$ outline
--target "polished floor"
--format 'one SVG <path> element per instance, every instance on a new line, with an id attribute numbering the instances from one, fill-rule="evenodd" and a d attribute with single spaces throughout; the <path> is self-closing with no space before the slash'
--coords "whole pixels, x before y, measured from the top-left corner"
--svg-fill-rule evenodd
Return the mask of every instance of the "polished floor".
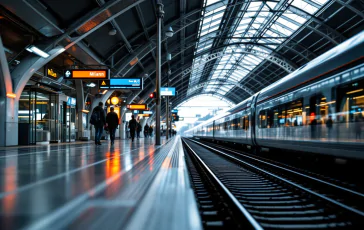
<path id="1" fill-rule="evenodd" d="M 105 141 L 102 146 L 96 146 L 92 143 L 53 145 L 46 146 L 7 148 L 0 150 L 0 223 L 1 229 L 119 229 L 131 215 L 147 191 L 159 169 L 165 164 L 170 150 L 177 142 L 173 139 L 166 143 L 165 139 L 162 146 L 154 146 L 154 138 L 143 138 L 132 142 L 128 140 L 116 141 L 114 147 Z"/>

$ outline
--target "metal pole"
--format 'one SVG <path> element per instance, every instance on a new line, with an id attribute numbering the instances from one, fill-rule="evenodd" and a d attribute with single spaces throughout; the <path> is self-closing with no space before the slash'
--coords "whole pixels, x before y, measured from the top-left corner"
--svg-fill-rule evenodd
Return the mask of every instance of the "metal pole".
<path id="1" fill-rule="evenodd" d="M 164 15 L 163 6 L 163 4 L 159 3 L 157 5 L 158 8 L 157 13 L 157 33 L 156 54 L 156 124 L 155 129 L 156 127 L 156 137 L 155 144 L 160 146 L 161 142 L 161 135 L 160 124 L 161 104 L 161 98 L 160 94 L 161 80 L 161 26 Z"/>
<path id="2" fill-rule="evenodd" d="M 168 123 L 169 119 L 169 98 L 170 97 L 166 96 L 166 124 L 167 126 L 166 137 L 167 141 L 169 137 L 169 121 Z"/>

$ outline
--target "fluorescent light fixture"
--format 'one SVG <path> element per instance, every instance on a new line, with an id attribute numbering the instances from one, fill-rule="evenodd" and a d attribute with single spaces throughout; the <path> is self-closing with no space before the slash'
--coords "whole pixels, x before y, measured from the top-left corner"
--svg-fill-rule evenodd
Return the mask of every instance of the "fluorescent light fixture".
<path id="1" fill-rule="evenodd" d="M 133 66 L 139 61 L 138 57 L 136 57 L 132 60 L 131 60 L 129 64 L 131 65 L 129 66 Z"/>
<path id="2" fill-rule="evenodd" d="M 84 110 L 86 109 L 82 110 L 83 113 L 89 113 L 89 110 Z"/>
<path id="3" fill-rule="evenodd" d="M 173 31 L 172 27 L 169 27 L 167 31 L 166 30 L 165 35 L 169 38 L 173 36 L 174 35 L 174 31 Z"/>
<path id="4" fill-rule="evenodd" d="M 90 87 L 92 88 L 96 86 L 96 84 L 92 82 L 90 83 L 85 86 Z"/>
<path id="5" fill-rule="evenodd" d="M 105 90 L 100 94 L 104 94 L 102 95 L 107 94 L 105 93 L 109 90 Z"/>
<path id="6" fill-rule="evenodd" d="M 33 45 L 31 45 L 27 47 L 26 50 L 32 53 L 34 53 L 44 58 L 48 58 L 50 56 L 49 54 L 45 52 Z"/>

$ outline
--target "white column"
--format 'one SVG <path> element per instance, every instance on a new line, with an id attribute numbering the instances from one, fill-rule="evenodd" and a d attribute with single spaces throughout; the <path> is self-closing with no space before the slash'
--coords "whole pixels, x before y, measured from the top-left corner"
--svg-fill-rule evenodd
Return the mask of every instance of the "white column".
<path id="1" fill-rule="evenodd" d="M 0 146 L 9 146 L 18 145 L 18 108 L 20 95 L 15 97 L 16 98 L 11 98 L 7 97 L 8 92 L 9 93 L 13 94 L 13 88 L 12 81 L 5 53 L 5 49 L 2 42 L 1 37 L 0 38 L 0 66 L 1 64 L 0 72 L 0 103 Z"/>

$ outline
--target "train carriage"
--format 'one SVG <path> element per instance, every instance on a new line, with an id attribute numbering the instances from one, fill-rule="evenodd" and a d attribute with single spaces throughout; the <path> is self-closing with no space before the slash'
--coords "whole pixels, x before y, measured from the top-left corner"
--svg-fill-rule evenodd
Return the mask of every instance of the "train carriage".
<path id="1" fill-rule="evenodd" d="M 193 136 L 245 144 L 257 148 L 273 148 L 303 151 L 349 158 L 364 158 L 364 31 L 313 60 L 292 73 L 247 99 L 228 111 L 228 113 L 200 125 L 191 131 Z M 194 132 L 196 129 L 205 131 Z"/>

